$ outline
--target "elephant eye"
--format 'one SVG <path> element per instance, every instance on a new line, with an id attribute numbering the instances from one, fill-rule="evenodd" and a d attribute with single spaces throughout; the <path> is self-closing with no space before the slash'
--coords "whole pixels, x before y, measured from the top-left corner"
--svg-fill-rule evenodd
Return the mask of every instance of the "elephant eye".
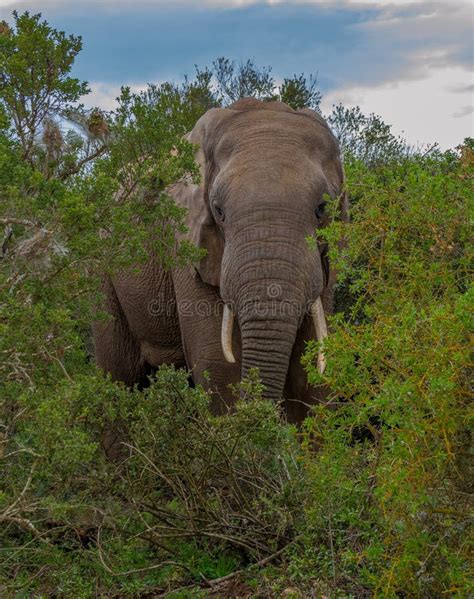
<path id="1" fill-rule="evenodd" d="M 326 212 L 326 208 L 327 202 L 321 202 L 318 206 L 315 211 L 315 214 L 318 219 L 322 219 L 324 216 Z"/>
<path id="2" fill-rule="evenodd" d="M 214 204 L 214 211 L 218 220 L 223 223 L 225 219 L 225 215 L 222 209 L 218 206 Z"/>

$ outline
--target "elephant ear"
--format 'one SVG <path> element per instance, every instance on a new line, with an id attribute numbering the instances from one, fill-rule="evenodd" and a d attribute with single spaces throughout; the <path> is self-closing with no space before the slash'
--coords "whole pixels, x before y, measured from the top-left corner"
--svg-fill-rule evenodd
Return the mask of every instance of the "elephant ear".
<path id="1" fill-rule="evenodd" d="M 220 286 L 221 265 L 224 248 L 224 241 L 220 231 L 214 220 L 209 205 L 209 191 L 217 169 L 214 159 L 214 149 L 218 141 L 224 122 L 237 112 L 236 111 L 216 108 L 208 111 L 199 119 L 194 128 L 186 137 L 187 141 L 198 146 L 195 159 L 200 168 L 201 180 L 199 184 L 181 182 L 171 187 L 171 191 L 177 203 L 187 208 L 187 224 L 189 232 L 187 236 L 195 245 L 206 250 L 206 255 L 199 263 L 196 268 L 201 278 L 205 283 L 218 287 Z"/>
<path id="2" fill-rule="evenodd" d="M 339 207 L 339 214 L 342 221 L 347 223 L 349 220 L 349 209 L 347 192 L 345 188 L 345 176 L 341 157 L 339 144 L 336 138 L 332 132 L 325 119 L 316 111 L 308 108 L 304 108 L 297 111 L 298 114 L 302 114 L 308 117 L 320 125 L 325 128 L 336 149 L 336 155 L 331 166 L 333 171 L 334 178 L 338 179 L 343 184 L 337 186 L 342 188 L 342 192 L 340 196 Z"/>
<path id="3" fill-rule="evenodd" d="M 327 132 L 335 145 L 337 149 L 337 155 L 334 166 L 336 172 L 335 175 L 341 182 L 342 191 L 339 204 L 339 214 L 343 222 L 349 222 L 349 201 L 345 187 L 345 180 L 344 169 L 342 164 L 341 153 L 339 143 L 330 128 L 325 119 L 317 112 L 308 108 L 303 108 L 298 110 L 298 114 L 303 114 L 319 124 L 327 130 Z"/>

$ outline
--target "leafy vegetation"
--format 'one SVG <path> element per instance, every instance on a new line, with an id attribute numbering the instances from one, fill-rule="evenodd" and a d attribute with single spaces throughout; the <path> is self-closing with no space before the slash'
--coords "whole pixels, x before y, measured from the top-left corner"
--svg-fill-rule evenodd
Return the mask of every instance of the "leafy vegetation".
<path id="1" fill-rule="evenodd" d="M 469 336 L 472 329 L 473 288 L 469 276 L 473 252 L 469 244 L 470 214 L 472 207 L 472 145 L 466 144 L 460 152 L 404 159 L 370 171 L 360 160 L 346 160 L 347 185 L 353 196 L 352 221 L 346 233 L 348 244 L 339 257 L 341 281 L 352 297 L 345 310 L 333 318 L 333 331 L 327 344 L 328 368 L 323 380 L 330 385 L 337 410 L 319 409 L 307 424 L 307 433 L 322 446 L 317 459 L 311 463 L 314 497 L 308 513 L 314 532 L 315 560 L 328 560 L 336 584 L 351 590 L 356 579 L 361 589 L 369 589 L 382 596 L 440 596 L 447 592 L 461 596 L 469 595 L 468 530 L 471 523 L 469 456 L 472 447 L 469 432 Z M 317 348 L 311 345 L 305 359 L 310 378 L 316 384 L 321 380 L 314 365 Z M 339 236 L 341 226 L 337 223 L 326 232 L 329 239 Z"/>
<path id="2" fill-rule="evenodd" d="M 350 226 L 335 220 L 324 232 L 339 271 L 338 306 L 325 347 L 328 366 L 322 378 L 315 369 L 317 345 L 309 344 L 304 361 L 311 383 L 331 387 L 328 405 L 316 407 L 300 432 L 282 422 L 278 406 L 264 401 L 257 374 L 242 383 L 236 411 L 221 418 L 211 415 L 207 393 L 188 385 L 186 372 L 160 368 L 145 391 L 129 390 L 105 377 L 92 362 L 88 330 L 100 291 L 100 274 L 141 262 L 153 251 L 165 266 L 196 260 L 199 250 L 174 240 L 183 227 L 183 215 L 164 190 L 181 176 L 197 177 L 192 148 L 181 137 L 207 109 L 249 95 L 319 108 L 320 96 L 313 77 L 295 76 L 277 87 L 269 69 L 220 59 L 181 85 L 152 86 L 138 95 L 123 87 L 116 110 L 108 114 L 78 104 L 88 85 L 69 76 L 82 40 L 53 30 L 39 15 L 14 15 L 12 24 L 0 24 L 0 595 L 7 597 L 248 596 L 409 597 L 470 596 L 469 535 L 472 484 L 469 397 L 469 335 L 472 328 L 471 250 L 469 244 L 474 156 L 472 139 L 450 152 L 411 149 L 378 117 L 337 106 L 328 118 L 345 151 L 346 183 L 352 206 Z M 106 460 L 102 434 L 110 421 L 118 422 L 125 449 L 118 464 Z"/>

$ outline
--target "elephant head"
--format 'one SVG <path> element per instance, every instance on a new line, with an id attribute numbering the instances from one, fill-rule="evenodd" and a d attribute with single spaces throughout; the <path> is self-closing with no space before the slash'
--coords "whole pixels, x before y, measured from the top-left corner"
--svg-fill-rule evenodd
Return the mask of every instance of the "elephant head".
<path id="1" fill-rule="evenodd" d="M 229 362 L 233 360 L 231 340 L 234 317 L 240 326 L 242 349 L 242 377 L 252 368 L 257 366 L 268 397 L 277 398 L 282 396 L 292 351 L 298 331 L 307 314 L 313 314 L 314 334 L 321 339 L 327 334 L 321 297 L 331 278 L 325 254 L 309 247 L 306 238 L 327 223 L 324 196 L 341 197 L 341 212 L 347 214 L 343 192 L 343 174 L 337 142 L 323 119 L 314 111 L 307 109 L 295 111 L 281 102 L 264 103 L 253 99 L 244 99 L 225 109 L 211 109 L 199 120 L 187 139 L 199 146 L 197 159 L 201 167 L 202 179 L 200 185 L 190 186 L 185 201 L 189 211 L 188 221 L 192 240 L 208 253 L 196 267 L 203 282 L 219 288 L 225 306 L 222 327 L 223 354 Z M 324 357 L 320 354 L 320 369 Z"/>

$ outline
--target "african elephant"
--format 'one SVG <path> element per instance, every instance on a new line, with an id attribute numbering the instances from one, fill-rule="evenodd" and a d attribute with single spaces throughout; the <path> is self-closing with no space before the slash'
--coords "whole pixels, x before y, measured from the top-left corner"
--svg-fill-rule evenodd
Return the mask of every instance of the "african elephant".
<path id="1" fill-rule="evenodd" d="M 328 222 L 324 199 L 325 193 L 339 199 L 340 217 L 347 220 L 347 208 L 343 185 L 343 173 L 337 141 L 320 115 L 309 109 L 295 111 L 284 103 L 243 99 L 224 109 L 210 109 L 197 123 L 187 139 L 199 148 L 196 156 L 202 175 L 200 184 L 178 182 L 169 189 L 177 203 L 187 208 L 188 238 L 208 252 L 199 264 L 165 271 L 152 259 L 138 273 L 126 272 L 105 283 L 106 308 L 114 318 L 93 326 L 97 363 L 115 378 L 131 385 L 144 383 L 150 370 L 164 363 L 187 367 L 191 371 L 193 380 L 215 391 L 214 409 L 219 412 L 220 398 L 230 400 L 229 383 L 236 383 L 252 368 L 257 367 L 268 398 L 284 398 L 289 421 L 299 421 L 306 414 L 306 404 L 314 399 L 299 360 L 306 340 L 326 335 L 325 313 L 332 309 L 335 274 L 329 267 L 327 248 L 310 249 L 306 238 Z"/>

